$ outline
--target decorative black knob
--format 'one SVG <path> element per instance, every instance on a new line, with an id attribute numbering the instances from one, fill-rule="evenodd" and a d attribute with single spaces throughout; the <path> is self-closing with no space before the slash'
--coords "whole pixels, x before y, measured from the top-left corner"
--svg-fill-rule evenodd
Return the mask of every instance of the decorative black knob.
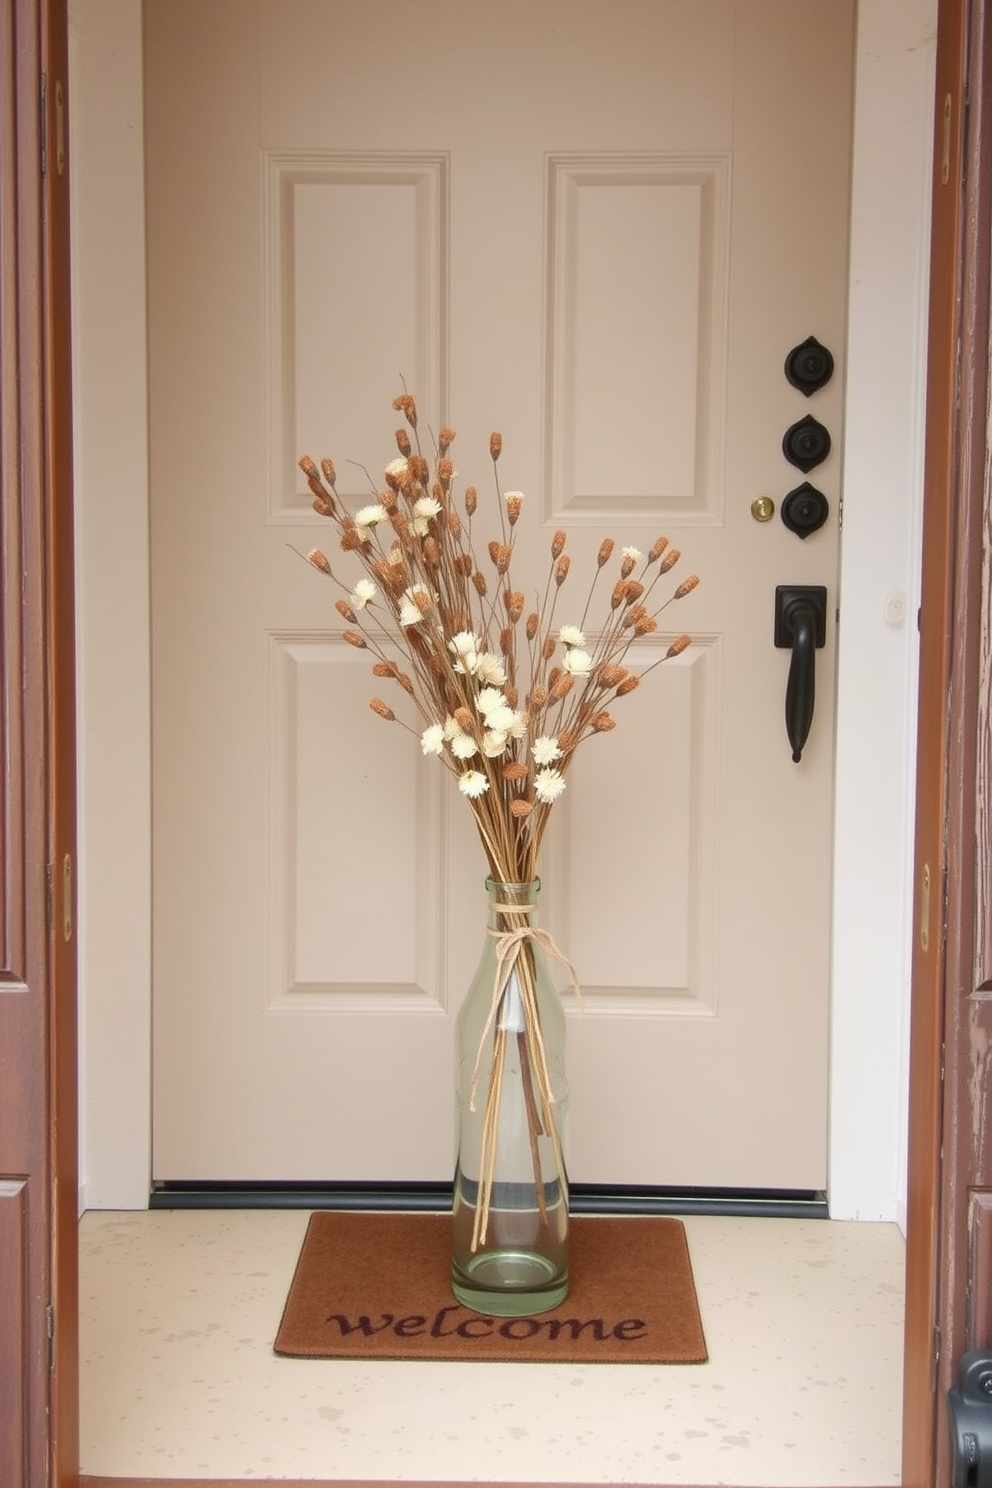
<path id="1" fill-rule="evenodd" d="M 831 450 L 831 439 L 828 430 L 814 418 L 808 416 L 790 426 L 783 438 L 782 449 L 786 459 L 805 473 L 824 461 Z"/>
<path id="2" fill-rule="evenodd" d="M 825 524 L 829 514 L 829 504 L 823 493 L 809 483 L 806 482 L 790 491 L 782 503 L 781 512 L 782 521 L 788 529 L 802 539 L 806 538 Z"/>
<path id="3" fill-rule="evenodd" d="M 811 336 L 791 350 L 786 359 L 784 369 L 788 382 L 808 397 L 827 383 L 833 374 L 834 364 L 832 353 L 815 338 Z"/>

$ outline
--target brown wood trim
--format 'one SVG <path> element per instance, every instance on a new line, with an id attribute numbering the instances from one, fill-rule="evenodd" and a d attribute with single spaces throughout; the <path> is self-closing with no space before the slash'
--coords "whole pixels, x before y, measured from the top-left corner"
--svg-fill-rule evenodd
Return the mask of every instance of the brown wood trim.
<path id="1" fill-rule="evenodd" d="M 989 863 L 982 856 L 976 826 L 990 779 L 979 775 L 980 659 L 988 644 L 989 618 L 983 607 L 982 539 L 990 503 L 988 405 L 990 378 L 990 271 L 992 267 L 992 15 L 985 0 L 971 0 L 968 71 L 969 115 L 965 141 L 961 273 L 959 401 L 953 491 L 954 510 L 953 621 L 948 718 L 946 842 L 948 884 L 944 998 L 945 1071 L 940 1199 L 940 1274 L 937 1321 L 942 1342 L 936 1385 L 938 1405 L 936 1481 L 951 1481 L 950 1432 L 940 1426 L 947 1389 L 956 1382 L 959 1357 L 972 1345 L 992 1345 L 992 1336 L 972 1334 L 969 1304 L 969 1214 L 971 1191 L 992 1186 L 992 1144 L 988 1130 L 989 1069 L 986 1051 L 992 1041 L 992 1001 L 975 995 L 977 986 L 989 976 L 981 920 L 976 917 L 979 900 L 989 892 Z"/>
<path id="2" fill-rule="evenodd" d="M 969 0 L 939 0 L 936 77 L 922 585 L 912 990 L 902 1484 L 907 1488 L 929 1488 L 934 1481 L 937 1425 L 935 1368 L 939 1240 L 936 1209 L 940 1183 L 942 1020 L 945 956 L 942 932 L 948 735 L 945 720 L 950 681 L 950 640 L 953 629 L 953 484 L 961 274 L 962 208 L 961 173 Z"/>
<path id="3" fill-rule="evenodd" d="M 49 1070 L 52 1111 L 49 1158 L 52 1181 L 52 1296 L 56 1344 L 50 1381 L 52 1480 L 60 1488 L 74 1488 L 79 1474 L 78 1126 L 76 744 L 71 343 L 69 72 L 67 0 L 43 0 L 41 11 L 42 58 L 47 84 L 45 92 L 47 159 L 42 198 L 44 296 L 45 520 L 48 697 L 46 714 L 49 812 L 49 857 L 53 879 L 51 923 L 49 929 L 50 1007 Z"/>

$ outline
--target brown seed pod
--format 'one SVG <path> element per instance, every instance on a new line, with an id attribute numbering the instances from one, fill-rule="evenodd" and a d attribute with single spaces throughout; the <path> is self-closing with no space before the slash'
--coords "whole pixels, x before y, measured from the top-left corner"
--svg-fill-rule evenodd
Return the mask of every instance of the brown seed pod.
<path id="1" fill-rule="evenodd" d="M 490 437 L 490 455 L 493 462 L 497 461 L 501 453 L 502 445 L 502 437 L 501 433 L 494 431 Z"/>
<path id="2" fill-rule="evenodd" d="M 680 599 L 688 594 L 697 587 L 700 581 L 698 575 L 692 574 L 682 581 L 674 592 L 673 599 Z"/>
<path id="3" fill-rule="evenodd" d="M 528 616 L 526 624 L 526 633 L 528 641 L 533 641 L 537 634 L 539 626 L 539 615 L 535 612 L 531 612 Z"/>
<path id="4" fill-rule="evenodd" d="M 464 502 L 467 514 L 472 517 L 477 507 L 477 493 L 476 488 L 470 486 L 466 488 L 464 495 Z"/>
<path id="5" fill-rule="evenodd" d="M 462 705 L 454 710 L 453 717 L 463 730 L 470 733 L 474 727 L 474 719 L 470 710 Z"/>
<path id="6" fill-rule="evenodd" d="M 402 428 L 395 431 L 396 444 L 401 455 L 407 457 L 411 454 L 412 446 L 408 435 L 406 429 Z"/>
<path id="7" fill-rule="evenodd" d="M 456 436 L 455 430 L 447 426 L 445 426 L 440 429 L 438 436 L 438 450 L 440 455 L 445 455 Z"/>
<path id="8" fill-rule="evenodd" d="M 309 455 L 304 455 L 299 458 L 298 463 L 299 467 L 308 478 L 314 478 L 318 476 L 318 470 L 316 464 Z"/>
<path id="9" fill-rule="evenodd" d="M 524 819 L 530 815 L 533 810 L 533 803 L 521 797 L 516 797 L 510 802 L 509 809 L 511 814 L 515 817 L 520 819 Z"/>
<path id="10" fill-rule="evenodd" d="M 692 641 L 691 636 L 683 634 L 676 638 L 667 649 L 666 658 L 672 658 L 682 653 L 691 645 Z"/>
<path id="11" fill-rule="evenodd" d="M 321 550 L 314 548 L 309 551 L 307 555 L 308 562 L 327 576 L 331 576 L 332 572 L 330 562 Z"/>
<path id="12" fill-rule="evenodd" d="M 624 696 L 635 690 L 639 686 L 640 678 L 631 674 L 626 677 L 623 682 L 618 685 L 616 692 L 617 697 Z"/>
<path id="13" fill-rule="evenodd" d="M 312 503 L 313 509 L 320 515 L 324 517 L 331 517 L 334 513 L 334 505 L 323 495 L 314 499 Z"/>
<path id="14" fill-rule="evenodd" d="M 367 649 L 367 644 L 364 638 L 358 633 L 351 631 L 342 631 L 342 639 L 348 644 L 359 649 Z"/>
<path id="15" fill-rule="evenodd" d="M 335 607 L 339 614 L 347 621 L 352 624 L 357 623 L 357 617 L 352 608 L 345 599 L 339 598 L 335 603 Z"/>
<path id="16" fill-rule="evenodd" d="M 591 725 L 593 732 L 604 732 L 612 730 L 616 725 L 615 719 L 606 711 L 600 711 L 591 719 Z"/>
<path id="17" fill-rule="evenodd" d="M 553 560 L 557 560 L 564 550 L 566 539 L 566 532 L 561 529 L 557 529 L 554 534 L 551 546 L 551 555 Z"/>
<path id="18" fill-rule="evenodd" d="M 526 779 L 528 774 L 528 769 L 526 765 L 519 761 L 513 761 L 503 765 L 501 772 L 502 778 L 510 782 L 518 782 Z"/>
<path id="19" fill-rule="evenodd" d="M 380 717 L 388 721 L 395 721 L 395 715 L 392 709 L 381 699 L 375 697 L 370 700 L 369 705 L 370 709 Z"/>
<path id="20" fill-rule="evenodd" d="M 518 622 L 522 614 L 525 600 L 522 592 L 513 590 L 504 591 L 503 597 L 508 619 L 514 624 Z"/>
<path id="21" fill-rule="evenodd" d="M 600 667 L 599 672 L 599 681 L 603 686 L 612 688 L 617 686 L 628 674 L 627 670 L 618 664 L 607 664 Z"/>
<path id="22" fill-rule="evenodd" d="M 555 571 L 555 581 L 557 586 L 561 587 L 568 575 L 570 564 L 570 557 L 566 554 L 564 554 L 557 559 Z"/>
<path id="23" fill-rule="evenodd" d="M 611 556 L 615 545 L 614 540 L 610 538 L 605 538 L 601 543 L 598 552 L 597 559 L 598 567 L 602 568 Z"/>
<path id="24" fill-rule="evenodd" d="M 648 558 L 648 563 L 653 562 L 658 560 L 665 551 L 668 546 L 668 541 L 667 537 L 659 536 L 654 543 L 649 551 Z"/>
<path id="25" fill-rule="evenodd" d="M 660 573 L 667 573 L 678 561 L 681 556 L 680 550 L 672 548 L 667 552 L 660 565 Z"/>
<path id="26" fill-rule="evenodd" d="M 417 413 L 415 401 L 412 395 L 405 393 L 395 399 L 392 406 L 394 410 L 403 412 L 412 428 L 417 428 Z"/>

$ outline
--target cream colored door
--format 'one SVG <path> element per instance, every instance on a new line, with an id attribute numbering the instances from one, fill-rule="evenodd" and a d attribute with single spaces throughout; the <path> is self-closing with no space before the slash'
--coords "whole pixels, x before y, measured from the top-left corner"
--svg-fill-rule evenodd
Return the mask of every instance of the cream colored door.
<path id="1" fill-rule="evenodd" d="M 463 800 L 408 734 L 368 711 L 375 684 L 363 655 L 344 643 L 327 586 L 293 553 L 328 541 L 294 463 L 299 452 L 332 456 L 355 503 L 369 499 L 358 461 L 377 474 L 394 453 L 392 400 L 404 375 L 427 419 L 454 425 L 459 482 L 487 489 L 489 431 L 503 432 L 502 479 L 527 494 L 525 542 L 541 548 L 564 527 L 578 572 L 606 535 L 644 550 L 663 532 L 704 581 L 676 616 L 695 644 L 624 703 L 616 731 L 583 747 L 544 859 L 543 918 L 578 965 L 586 1012 L 571 1019 L 571 1177 L 599 1183 L 815 1189 L 825 1185 L 831 760 L 853 5 L 837 0 L 517 0 L 488 7 L 451 0 L 146 0 L 153 585 L 154 835 L 154 1174 L 160 1180 L 437 1180 L 451 1176 L 451 1024 L 481 941 L 484 866 Z M 789 654 L 772 644 L 776 584 L 825 584 L 830 599 L 812 732 L 801 762 L 793 764 L 782 718 Z M 750 515 L 755 496 L 781 498 L 807 478 L 829 497 L 830 521 L 807 541 Z M 813 333 L 835 352 L 836 375 L 809 403 L 782 375 L 786 352 Z M 832 432 L 832 454 L 806 477 L 783 459 L 783 431 L 810 413 Z"/>

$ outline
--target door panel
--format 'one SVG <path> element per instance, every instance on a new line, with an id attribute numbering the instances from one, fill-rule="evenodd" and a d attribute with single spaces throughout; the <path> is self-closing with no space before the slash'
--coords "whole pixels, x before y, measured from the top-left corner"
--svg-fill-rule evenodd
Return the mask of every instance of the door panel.
<path id="1" fill-rule="evenodd" d="M 377 685 L 342 634 L 327 586 L 292 553 L 328 542 L 295 463 L 300 452 L 334 457 L 345 499 L 362 505 L 394 451 L 390 404 L 404 375 L 427 421 L 454 425 L 459 482 L 486 490 L 489 431 L 503 431 L 502 480 L 527 494 L 521 548 L 535 556 L 522 588 L 542 587 L 552 531 L 565 529 L 575 575 L 561 600 L 580 612 L 602 536 L 645 550 L 663 532 L 704 581 L 671 619 L 695 644 L 618 707 L 618 729 L 580 751 L 546 845 L 542 917 L 579 967 L 585 1012 L 572 1018 L 572 1176 L 578 1181 L 804 1188 L 824 1186 L 834 626 L 817 658 L 817 718 L 802 762 L 792 764 L 782 717 L 789 656 L 771 646 L 775 584 L 825 583 L 835 606 L 853 6 L 804 0 L 507 4 L 497 14 L 436 0 L 418 10 L 326 0 L 150 0 L 146 13 L 151 377 L 155 818 L 155 1175 L 160 1179 L 438 1179 L 450 1176 L 451 1022 L 480 946 L 484 864 L 460 798 L 404 730 L 384 727 L 365 705 Z M 806 542 L 749 514 L 755 495 L 782 496 L 803 478 L 781 455 L 784 429 L 810 411 L 833 432 L 833 453 L 811 478 L 829 495 L 831 522 Z M 813 332 L 835 352 L 838 373 L 809 404 L 782 376 L 786 352 Z M 671 634 L 643 642 L 642 665 L 662 654 Z M 808 107 L 814 57 L 817 109 Z"/>

